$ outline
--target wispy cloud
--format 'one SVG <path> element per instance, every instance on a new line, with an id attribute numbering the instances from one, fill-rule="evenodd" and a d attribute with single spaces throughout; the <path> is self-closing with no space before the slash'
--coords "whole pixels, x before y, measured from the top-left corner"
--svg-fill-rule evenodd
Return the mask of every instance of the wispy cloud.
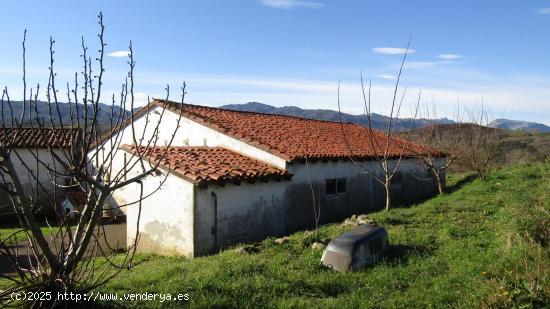
<path id="1" fill-rule="evenodd" d="M 441 55 L 437 55 L 437 58 L 445 60 L 455 60 L 463 58 L 463 56 L 458 54 L 439 54 Z"/>
<path id="2" fill-rule="evenodd" d="M 456 101 L 460 99 L 460 105 L 466 107 L 474 107 L 479 105 L 482 94 L 487 107 L 491 110 L 494 116 L 502 117 L 502 112 L 512 110 L 514 114 L 504 115 L 508 118 L 516 118 L 549 124 L 550 115 L 546 98 L 550 97 L 550 78 L 543 76 L 511 76 L 507 77 L 483 71 L 472 71 L 451 67 L 441 66 L 439 73 L 434 77 L 433 72 L 427 73 L 425 81 L 421 75 L 407 75 L 403 86 L 407 86 L 405 101 L 406 106 L 402 114 L 404 118 L 412 115 L 419 90 L 422 89 L 422 102 L 435 100 L 440 116 L 452 117 L 456 110 Z M 292 105 L 312 109 L 337 109 L 336 103 L 338 84 L 335 80 L 298 79 L 282 76 L 209 75 L 175 72 L 150 72 L 137 70 L 136 75 L 136 86 L 139 91 L 135 93 L 136 107 L 146 103 L 147 95 L 158 98 L 166 95 L 163 91 L 165 81 L 173 81 L 170 89 L 178 89 L 180 84 L 174 81 L 188 80 L 189 89 L 186 102 L 214 106 L 255 101 L 278 106 Z M 361 84 L 355 79 L 343 79 L 341 86 L 342 111 L 357 114 L 363 113 Z M 389 108 L 394 89 L 390 84 L 374 79 L 372 90 L 372 108 L 376 113 L 389 114 Z M 103 101 L 107 101 L 113 93 L 118 95 L 120 76 L 125 77 L 126 71 L 107 71 L 106 76 Z M 8 86 L 13 94 L 22 93 L 18 72 L 7 75 L 10 79 Z M 365 77 L 385 75 L 392 76 L 389 72 L 370 72 Z M 172 91 L 172 99 L 180 101 L 179 91 Z M 46 100 L 43 90 L 40 99 Z M 68 71 L 65 75 L 69 76 L 72 74 Z M 33 73 L 31 77 L 38 76 Z"/>
<path id="3" fill-rule="evenodd" d="M 264 5 L 273 8 L 279 9 L 283 9 L 304 8 L 312 8 L 316 9 L 324 7 L 324 4 L 317 2 L 306 1 L 294 0 L 258 0 Z"/>
<path id="4" fill-rule="evenodd" d="M 406 52 L 409 54 L 411 54 L 415 52 L 415 50 L 414 49 L 410 49 L 407 51 L 408 50 L 404 48 L 388 47 L 376 47 L 378 48 L 373 48 L 372 51 L 379 54 L 396 55 L 402 55 Z"/>
<path id="5" fill-rule="evenodd" d="M 535 10 L 535 14 L 550 15 L 550 8 L 548 7 L 546 8 L 540 8 Z"/>
<path id="6" fill-rule="evenodd" d="M 108 56 L 113 57 L 119 58 L 124 57 L 128 57 L 129 53 L 129 51 L 115 51 L 110 53 L 109 52 Z"/>
<path id="7" fill-rule="evenodd" d="M 294 105 L 304 108 L 323 109 L 336 109 L 335 97 L 338 85 L 334 82 L 319 80 L 303 80 L 246 76 L 197 76 L 189 75 L 188 79 L 194 90 L 188 97 L 189 102 L 207 105 L 217 105 L 255 101 L 277 106 Z M 543 109 L 547 102 L 540 97 L 540 93 L 550 95 L 550 90 L 534 85 L 516 85 L 512 81 L 502 84 L 493 82 L 485 85 L 481 92 L 477 84 L 470 83 L 461 87 L 441 86 L 419 86 L 409 82 L 405 98 L 406 106 L 401 117 L 410 117 L 409 108 L 416 100 L 419 90 L 422 89 L 422 100 L 436 98 L 440 115 L 451 117 L 455 111 L 457 98 L 460 98 L 461 106 L 468 107 L 478 106 L 483 94 L 487 108 L 497 115 L 511 106 L 516 106 L 519 101 L 526 103 L 514 112 L 532 112 Z M 340 95 L 343 111 L 358 114 L 362 112 L 362 94 L 360 84 L 352 80 L 342 82 Z M 375 83 L 372 87 L 373 110 L 382 114 L 389 114 L 388 103 L 392 100 L 393 87 L 388 85 Z M 540 118 L 530 118 L 525 120 L 541 121 Z"/>
<path id="8" fill-rule="evenodd" d="M 384 79 L 391 80 L 395 80 L 396 78 L 395 76 L 391 75 L 377 75 L 377 77 Z"/>

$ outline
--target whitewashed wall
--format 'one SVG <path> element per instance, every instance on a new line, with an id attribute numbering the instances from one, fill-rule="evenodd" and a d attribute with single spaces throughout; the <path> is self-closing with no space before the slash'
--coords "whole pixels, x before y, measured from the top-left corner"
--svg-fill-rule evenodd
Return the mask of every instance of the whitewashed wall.
<path id="1" fill-rule="evenodd" d="M 196 201 L 195 228 L 195 256 L 213 252 L 220 248 L 226 247 L 241 242 L 247 242 L 264 239 L 269 236 L 283 235 L 285 226 L 285 191 L 289 181 L 270 181 L 268 182 L 244 183 L 240 185 L 228 184 L 224 186 L 211 185 L 206 188 L 197 188 Z M 217 199 L 217 207 L 214 204 Z M 217 208 L 217 215 L 215 213 L 215 208 Z M 212 196 L 214 191 L 216 197 Z"/>
<path id="2" fill-rule="evenodd" d="M 206 188 L 199 188 L 175 176 L 170 176 L 161 189 L 143 202 L 142 215 L 140 226 L 141 238 L 140 251 L 195 256 L 205 254 L 240 241 L 245 242 L 264 238 L 270 235 L 278 235 L 310 225 L 313 214 L 310 188 L 305 165 L 301 163 L 287 164 L 283 159 L 199 124 L 189 119 L 183 118 L 172 146 L 221 146 L 279 168 L 286 169 L 294 175 L 291 181 L 246 183 L 240 185 L 228 184 L 223 187 L 211 185 Z M 328 221 L 354 213 L 363 213 L 377 209 L 381 205 L 383 188 L 351 161 L 311 162 L 309 172 L 319 201 L 322 205 L 322 216 Z M 433 186 L 416 178 L 426 177 L 426 168 L 416 160 L 403 160 L 399 169 L 404 173 L 403 185 L 395 187 L 396 195 L 406 196 L 413 193 L 429 193 Z M 174 113 L 165 111 L 156 146 L 166 145 L 176 126 L 178 116 Z M 324 191 L 326 178 L 347 178 L 347 194 L 326 196 Z M 137 198 L 139 194 L 137 184 L 116 191 L 113 197 L 114 203 L 120 205 Z M 132 244 L 137 216 L 136 206 L 121 209 L 127 214 L 128 228 L 128 243 Z M 150 111 L 149 124 L 144 140 L 148 141 L 160 115 L 160 107 Z M 124 166 L 124 154 L 129 162 L 131 156 L 121 149 L 113 160 L 113 175 Z M 149 176 L 144 183 L 144 188 L 157 188 L 162 176 Z M 360 163 L 371 171 L 381 174 L 376 161 L 364 160 Z M 142 117 L 135 121 L 135 133 L 139 135 L 144 131 L 146 118 Z M 121 144 L 134 144 L 130 127 L 126 127 Z M 218 213 L 214 214 L 214 198 L 212 191 L 216 196 Z M 141 170 L 138 164 L 135 174 Z"/>
<path id="3" fill-rule="evenodd" d="M 36 190 L 36 181 L 32 174 L 37 178 L 40 183 L 50 195 L 53 193 L 56 182 L 64 187 L 65 183 L 65 179 L 60 178 L 52 179 L 48 173 L 46 168 L 42 163 L 37 164 L 36 156 L 47 166 L 60 172 L 64 174 L 65 170 L 57 160 L 53 158 L 48 149 L 44 149 L 42 148 L 29 150 L 24 148 L 17 148 L 16 150 L 19 158 L 13 151 L 10 157 L 20 181 L 28 194 L 32 193 L 32 190 Z M 63 158 L 63 154 L 61 149 L 54 149 L 54 153 L 61 158 Z M 32 173 L 24 166 L 23 162 L 31 169 Z M 63 190 L 58 188 L 59 190 L 58 194 L 62 194 Z M 43 191 L 39 190 L 38 195 L 41 195 Z"/>
<path id="4" fill-rule="evenodd" d="M 139 223 L 139 239 L 137 248 L 139 252 L 154 253 L 164 255 L 179 255 L 194 256 L 193 236 L 194 216 L 194 185 L 174 175 L 169 175 L 165 182 L 156 193 L 142 201 Z M 130 206 L 125 207 L 127 216 L 127 242 L 129 246 L 135 243 L 135 238 L 138 220 L 139 208 L 138 203 Z M 138 184 L 131 184 L 122 190 L 118 190 L 115 195 L 116 202 L 120 204 L 132 202 L 139 198 L 140 188 Z M 164 179 L 164 175 L 148 176 L 143 182 L 145 196 L 159 186 L 160 182 Z"/>
<path id="5" fill-rule="evenodd" d="M 162 254 L 174 254 L 197 255 L 193 246 L 193 206 L 197 205 L 201 210 L 211 204 L 207 201 L 212 195 L 203 196 L 202 201 L 195 204 L 193 194 L 193 185 L 175 176 L 171 175 L 161 189 L 145 200 L 142 204 L 139 250 L 143 252 L 156 252 Z M 234 225 L 233 216 L 239 215 L 253 217 L 259 215 L 280 220 L 284 219 L 282 206 L 274 210 L 274 205 L 281 206 L 284 195 L 284 185 L 277 183 L 273 186 L 268 183 L 259 183 L 252 187 L 248 184 L 236 186 L 230 184 L 224 187 L 220 187 L 219 224 L 220 245 L 226 245 L 228 235 L 232 235 L 230 226 Z M 279 168 L 284 168 L 286 164 L 284 160 L 273 155 L 186 118 L 181 118 L 180 127 L 172 143 L 173 146 L 221 146 L 241 154 L 259 159 Z M 136 138 L 140 138 L 144 131 L 143 146 L 151 138 L 155 125 L 159 121 L 161 108 L 150 110 L 149 118 L 143 117 L 136 120 L 134 124 Z M 176 127 L 178 115 L 166 110 L 158 134 L 157 146 L 167 145 Z M 139 195 L 137 184 L 133 184 L 116 191 L 113 195 L 112 206 L 122 205 L 136 199 Z M 212 236 L 211 226 L 201 225 L 197 229 L 196 239 L 199 254 L 212 249 L 213 244 L 204 245 L 209 241 L 208 236 Z M 127 226 L 128 244 L 133 243 L 136 230 L 135 223 L 137 219 L 137 207 L 128 206 L 120 209 L 127 215 Z M 112 175 L 118 173 L 131 159 L 131 155 L 123 150 L 119 150 L 112 160 Z M 261 228 L 271 234 L 284 229 L 284 222 L 268 224 L 262 220 Z M 122 144 L 134 144 L 131 125 L 122 130 Z M 161 177 L 149 177 L 144 183 L 145 187 L 156 188 Z M 197 222 L 212 220 L 206 209 L 206 214 L 196 216 Z M 110 144 L 106 142 L 104 154 L 108 152 Z M 137 165 L 133 173 L 141 172 L 141 167 Z M 254 220 L 249 224 L 253 225 L 260 221 Z M 243 188 L 254 189 L 243 192 Z"/>
<path id="6" fill-rule="evenodd" d="M 205 126 L 186 118 L 181 117 L 180 126 L 174 139 L 171 146 L 208 146 L 213 147 L 220 146 L 250 157 L 256 158 L 273 166 L 284 169 L 286 165 L 285 160 L 267 152 Z M 153 135 L 155 126 L 159 122 L 161 109 L 160 107 L 156 107 L 149 112 L 149 119 L 144 116 L 136 120 L 134 124 L 137 142 L 140 143 L 139 139 L 145 130 L 144 138 L 141 142 L 144 147 Z M 176 129 L 177 120 L 179 116 L 171 111 L 165 110 L 156 142 L 156 146 L 166 146 L 170 141 L 171 136 Z M 127 144 L 135 144 L 133 137 L 131 126 L 127 126 L 123 131 L 120 145 Z M 106 151 L 110 145 L 108 141 L 105 146 Z"/>
<path id="7" fill-rule="evenodd" d="M 271 154 L 209 128 L 186 118 L 181 118 L 180 126 L 171 145 L 174 146 L 208 146 L 212 147 L 219 146 L 229 149 L 241 154 L 261 160 L 273 166 L 284 169 L 286 162 L 282 159 Z M 145 116 L 137 119 L 134 123 L 134 129 L 138 144 L 142 134 L 143 136 L 142 145 L 146 145 L 153 135 L 154 130 L 156 125 L 160 119 L 161 108 L 157 107 L 148 112 L 151 113 L 147 119 Z M 167 145 L 170 141 L 171 136 L 176 129 L 178 115 L 170 111 L 166 110 L 162 118 L 162 124 L 159 129 L 156 143 L 150 145 L 162 146 Z M 117 174 L 124 166 L 124 162 L 129 163 L 131 155 L 123 150 L 118 150 L 112 160 L 112 168 L 111 175 Z M 132 132 L 132 127 L 128 126 L 121 132 L 120 145 L 129 144 L 135 144 Z M 109 159 L 107 156 L 111 144 L 107 140 L 103 151 L 99 151 L 99 162 Z M 89 156 L 94 156 L 94 153 L 90 153 Z M 127 212 L 123 207 L 122 212 Z M 115 194 L 115 200 L 119 195 Z"/>

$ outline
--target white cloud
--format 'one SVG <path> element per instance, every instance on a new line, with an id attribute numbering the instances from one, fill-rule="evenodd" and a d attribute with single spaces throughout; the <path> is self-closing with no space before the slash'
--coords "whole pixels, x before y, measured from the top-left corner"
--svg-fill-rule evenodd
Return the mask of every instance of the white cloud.
<path id="1" fill-rule="evenodd" d="M 418 91 L 422 88 L 422 102 L 430 101 L 434 98 L 438 106 L 438 113 L 451 119 L 456 111 L 456 103 L 458 98 L 462 107 L 474 107 L 480 104 L 482 95 L 488 109 L 496 117 L 512 109 L 521 119 L 549 124 L 550 114 L 547 110 L 548 102 L 543 98 L 550 95 L 550 91 L 547 86 L 550 80 L 543 77 L 544 81 L 536 83 L 529 79 L 524 83 L 519 84 L 514 78 L 504 79 L 500 76 L 491 75 L 490 80 L 479 84 L 480 81 L 472 80 L 462 85 L 438 85 L 427 83 L 418 84 L 411 80 L 403 82 L 400 92 L 407 88 L 404 107 L 402 117 L 411 116 L 412 112 L 411 106 L 416 102 Z M 211 79 L 205 76 L 199 79 L 189 75 L 189 92 L 188 101 L 203 104 L 218 105 L 256 101 L 277 106 L 293 105 L 305 108 L 320 108 L 337 109 L 336 101 L 337 81 L 283 79 L 279 78 L 259 78 L 251 76 L 218 76 Z M 361 114 L 363 109 L 360 82 L 355 80 L 342 81 L 341 92 L 342 109 L 347 113 Z M 373 109 L 376 113 L 389 114 L 389 103 L 393 94 L 393 86 L 381 83 L 372 83 Z M 232 80 L 232 84 L 225 86 L 227 80 Z M 516 102 L 522 102 L 520 107 Z"/>
<path id="2" fill-rule="evenodd" d="M 547 100 L 550 96 L 550 76 L 540 76 L 506 75 L 474 70 L 466 70 L 452 66 L 438 65 L 432 69 L 423 71 L 406 72 L 399 94 L 407 87 L 402 117 L 410 116 L 410 108 L 416 101 L 419 89 L 422 89 L 422 103 L 431 104 L 433 98 L 437 105 L 438 116 L 452 118 L 456 110 L 456 103 L 459 99 L 461 107 L 473 107 L 479 104 L 483 95 L 486 106 L 491 110 L 494 117 L 514 118 L 543 123 L 550 125 L 550 113 Z M 136 74 L 135 97 L 136 108 L 146 103 L 148 93 L 151 98 L 163 98 L 167 95 L 163 91 L 166 82 L 170 83 L 171 99 L 179 101 L 181 81 L 188 81 L 186 103 L 215 106 L 256 101 L 276 106 L 294 105 L 303 108 L 337 109 L 336 99 L 338 80 L 299 79 L 283 76 L 225 75 L 210 75 L 181 72 L 150 72 L 137 70 Z M 388 115 L 393 91 L 392 84 L 380 79 L 384 74 L 388 77 L 395 73 L 395 67 L 392 71 L 371 71 L 364 74 L 365 78 L 373 77 L 372 96 L 373 112 Z M 359 115 L 363 109 L 361 90 L 359 79 L 351 78 L 342 80 L 341 91 L 342 111 Z M 106 74 L 102 102 L 110 103 L 112 92 L 118 96 L 120 92 L 119 80 L 125 76 L 125 71 L 108 71 Z M 14 75 L 6 74 L 10 78 L 2 81 L 9 86 L 13 101 L 19 99 L 22 92 L 19 73 L 14 71 Z M 427 67 L 430 63 L 411 63 L 416 67 Z M 45 98 L 42 90 L 40 100 Z M 447 61 L 437 61 L 442 64 Z"/>
<path id="3" fill-rule="evenodd" d="M 148 103 L 148 99 L 157 98 L 161 96 L 150 95 L 143 92 L 135 91 L 134 94 L 134 108 L 136 108 L 144 106 Z M 115 97 L 115 105 L 120 106 L 120 92 L 110 91 L 112 90 L 106 90 L 103 94 L 101 101 L 106 104 L 110 105 L 112 104 L 112 100 L 113 94 Z M 129 95 L 125 104 L 125 108 L 129 110 L 131 107 L 131 99 Z"/>
<path id="4" fill-rule="evenodd" d="M 129 53 L 129 51 L 115 51 L 110 53 L 109 52 L 108 56 L 113 57 L 119 58 L 124 57 L 128 57 Z"/>
<path id="5" fill-rule="evenodd" d="M 447 60 L 454 60 L 463 58 L 463 56 L 458 54 L 441 54 L 436 56 L 438 57 L 436 58 Z"/>
<path id="6" fill-rule="evenodd" d="M 415 53 L 415 51 L 414 49 L 410 49 L 407 51 L 408 50 L 404 48 L 386 47 L 379 47 L 371 49 L 376 53 L 391 55 L 402 55 L 406 52 L 409 54 Z"/>
<path id="7" fill-rule="evenodd" d="M 550 8 L 540 8 L 535 11 L 536 14 L 549 15 L 550 15 Z"/>
<path id="8" fill-rule="evenodd" d="M 384 79 L 391 80 L 395 80 L 396 78 L 395 76 L 391 75 L 386 75 L 382 74 L 384 75 L 377 75 L 377 77 Z"/>
<path id="9" fill-rule="evenodd" d="M 279 9 L 290 9 L 302 7 L 303 8 L 312 8 L 316 9 L 324 7 L 324 4 L 317 2 L 306 1 L 292 0 L 259 0 L 263 5 L 274 8 Z"/>
<path id="10" fill-rule="evenodd" d="M 178 74 L 142 72 L 135 82 L 147 88 L 158 90 L 162 80 L 167 81 L 187 80 L 188 85 L 186 101 L 192 104 L 197 104 L 215 106 L 255 101 L 276 106 L 294 105 L 302 108 L 319 109 L 336 109 L 337 81 L 292 79 L 292 78 L 246 76 Z M 454 117 L 458 98 L 462 107 L 473 107 L 479 105 L 483 94 L 487 108 L 491 110 L 494 116 L 499 116 L 504 111 L 509 111 L 511 107 L 515 107 L 514 113 L 522 113 L 524 120 L 548 123 L 546 119 L 550 119 L 550 113 L 546 112 L 535 114 L 539 111 L 547 109 L 547 102 L 543 97 L 550 97 L 550 91 L 547 86 L 550 80 L 545 78 L 543 82 L 518 84 L 515 79 L 503 80 L 501 76 L 491 75 L 488 80 L 474 78 L 463 84 L 456 82 L 439 85 L 427 82 L 418 83 L 411 80 L 405 81 L 400 89 L 400 93 L 407 87 L 402 117 L 411 116 L 410 107 L 416 102 L 419 90 L 422 89 L 422 103 L 435 99 L 440 116 Z M 360 81 L 354 79 L 341 82 L 341 99 L 343 111 L 360 115 L 363 109 Z M 373 112 L 383 114 L 388 114 L 393 91 L 392 85 L 372 83 Z M 179 100 L 179 93 L 173 90 L 172 99 Z M 170 88 L 175 89 L 179 85 L 175 84 Z M 516 102 L 522 102 L 520 108 Z"/>
<path id="11" fill-rule="evenodd" d="M 148 102 L 148 100 L 153 99 L 151 98 L 153 97 L 148 94 L 143 92 L 138 92 L 134 93 L 134 104 L 136 107 L 145 106 Z M 158 97 L 159 96 L 152 96 L 154 97 Z"/>

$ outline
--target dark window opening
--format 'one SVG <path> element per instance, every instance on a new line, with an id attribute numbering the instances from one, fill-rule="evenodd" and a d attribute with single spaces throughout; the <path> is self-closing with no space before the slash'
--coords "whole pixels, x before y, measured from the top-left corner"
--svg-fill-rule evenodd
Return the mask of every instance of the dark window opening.
<path id="1" fill-rule="evenodd" d="M 327 195 L 336 194 L 336 179 L 328 179 L 325 181 L 325 185 L 326 189 L 325 192 Z"/>
<path id="2" fill-rule="evenodd" d="M 328 195 L 332 195 L 337 194 L 344 193 L 347 191 L 346 178 L 335 178 L 331 179 L 326 179 L 325 184 L 325 194 Z"/>

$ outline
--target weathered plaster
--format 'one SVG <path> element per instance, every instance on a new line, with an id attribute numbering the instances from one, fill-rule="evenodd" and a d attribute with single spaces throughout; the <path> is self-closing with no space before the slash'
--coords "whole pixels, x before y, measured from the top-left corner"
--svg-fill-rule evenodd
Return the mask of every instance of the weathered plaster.
<path id="1" fill-rule="evenodd" d="M 193 256 L 193 236 L 194 216 L 193 212 L 194 194 L 194 185 L 174 175 L 168 175 L 166 181 L 156 193 L 141 202 L 141 215 L 139 212 L 140 208 L 139 204 L 124 207 L 127 215 L 127 244 L 134 244 L 139 214 L 139 234 L 138 251 L 154 253 L 164 255 L 182 255 Z M 138 184 L 132 184 L 114 193 L 115 201 L 133 202 L 139 198 L 140 188 Z M 160 181 L 164 179 L 164 175 L 154 176 L 150 175 L 143 182 L 144 196 L 148 195 L 159 186 Z"/>
<path id="2" fill-rule="evenodd" d="M 196 198 L 195 233 L 195 256 L 213 252 L 222 248 L 241 242 L 249 242 L 263 239 L 269 236 L 284 234 L 285 219 L 284 210 L 284 199 L 285 189 L 288 181 L 270 182 L 243 183 L 239 185 L 229 184 L 222 187 L 214 185 L 203 188 L 197 188 Z M 214 204 L 217 199 L 217 215 L 214 214 Z"/>
<path id="3" fill-rule="evenodd" d="M 281 158 L 183 117 L 172 146 L 221 146 L 288 171 L 294 175 L 290 181 L 245 183 L 238 185 L 229 183 L 224 186 L 211 185 L 205 188 L 200 188 L 171 174 L 159 191 L 143 201 L 139 230 L 141 234 L 138 250 L 144 252 L 154 252 L 160 254 L 197 256 L 213 252 L 236 243 L 259 240 L 272 235 L 280 235 L 300 229 L 309 228 L 314 225 L 312 195 L 307 171 L 304 163 L 287 163 Z M 336 221 L 353 214 L 372 212 L 384 206 L 385 196 L 384 188 L 361 168 L 348 160 L 322 162 L 318 161 L 308 166 L 317 202 L 321 205 L 321 223 Z M 408 159 L 402 161 L 399 170 L 402 174 L 402 184 L 393 187 L 392 193 L 395 203 L 409 203 L 434 195 L 437 190 L 435 181 L 427 176 L 426 168 L 419 161 Z M 177 115 L 166 110 L 156 146 L 166 145 L 176 127 Z M 135 132 L 141 135 L 144 131 L 144 141 L 148 140 L 160 115 L 160 109 L 156 108 L 150 112 L 149 127 L 145 130 L 146 117 L 135 120 Z M 139 196 L 139 188 L 136 183 L 115 192 L 113 201 L 119 205 L 133 201 Z M 346 178 L 347 189 L 345 193 L 329 196 L 325 194 L 325 181 L 329 178 Z M 133 244 L 135 236 L 138 206 L 130 206 L 122 209 L 127 213 L 128 244 Z M 123 168 L 125 155 L 128 163 L 131 156 L 121 149 L 113 159 L 113 174 Z M 145 191 L 157 188 L 164 176 L 148 176 L 143 183 Z M 360 164 L 372 173 L 382 175 L 378 162 L 363 159 Z M 131 134 L 131 126 L 124 130 L 121 144 L 134 144 Z M 128 177 L 140 172 L 141 167 L 137 165 Z"/>

